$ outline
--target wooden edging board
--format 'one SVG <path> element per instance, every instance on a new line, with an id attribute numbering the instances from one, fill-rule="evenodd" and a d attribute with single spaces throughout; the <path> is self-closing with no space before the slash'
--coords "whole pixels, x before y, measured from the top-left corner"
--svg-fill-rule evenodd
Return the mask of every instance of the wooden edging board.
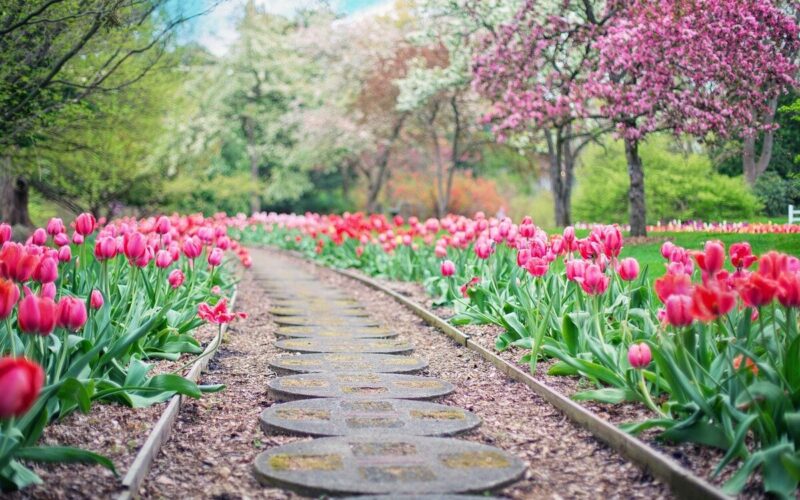
<path id="1" fill-rule="evenodd" d="M 398 302 L 410 309 L 429 324 L 438 328 L 458 343 L 475 352 L 511 378 L 528 386 L 538 395 L 569 417 L 574 422 L 588 431 L 622 455 L 665 483 L 677 497 L 688 499 L 727 499 L 732 498 L 704 479 L 696 475 L 664 454 L 654 449 L 639 439 L 625 432 L 568 398 L 533 378 L 530 374 L 473 341 L 466 335 L 419 304 L 385 287 L 373 279 L 345 270 L 324 267 L 334 271 L 343 276 L 360 282 L 393 298 Z M 299 253 L 290 252 L 294 255 L 322 267 Z"/>
<path id="2" fill-rule="evenodd" d="M 162 446 L 168 440 L 180 410 L 184 398 L 181 394 L 177 394 L 172 397 L 138 453 L 123 479 L 121 485 L 121 490 L 116 500 L 128 500 L 135 497 L 144 480 L 148 475 L 152 465 Z M 220 345 L 215 346 L 213 337 L 199 358 L 191 367 L 186 378 L 194 382 L 198 380 L 201 373 L 206 367 Z M 238 290 L 235 286 L 230 303 L 231 310 L 235 305 Z M 223 324 L 221 336 L 227 331 L 228 324 Z"/>

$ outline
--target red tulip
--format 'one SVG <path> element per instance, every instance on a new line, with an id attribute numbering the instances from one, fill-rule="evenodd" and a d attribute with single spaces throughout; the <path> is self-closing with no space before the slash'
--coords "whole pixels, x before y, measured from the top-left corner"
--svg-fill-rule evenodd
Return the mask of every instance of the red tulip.
<path id="1" fill-rule="evenodd" d="M 717 272 L 721 270 L 724 264 L 725 258 L 725 250 L 723 244 L 718 241 L 706 241 L 704 252 L 695 252 L 694 256 L 697 263 L 700 268 L 708 277 L 713 278 L 715 277 Z"/>
<path id="2" fill-rule="evenodd" d="M 672 325 L 678 327 L 688 326 L 692 323 L 693 317 L 691 313 L 692 299 L 690 296 L 684 295 L 670 295 L 667 299 L 665 305 L 665 313 L 667 322 Z"/>
<path id="3" fill-rule="evenodd" d="M 25 297 L 20 301 L 18 309 L 18 323 L 21 331 L 28 333 L 37 333 L 41 335 L 49 335 L 55 327 L 56 321 L 56 304 L 51 298 L 45 297 L 38 297 L 34 295 L 26 288 L 25 293 Z"/>
<path id="4" fill-rule="evenodd" d="M 2 278 L 0 278 L 0 320 L 8 318 L 13 310 L 14 307 L 19 299 L 20 294 L 19 289 L 13 281 Z"/>
<path id="5" fill-rule="evenodd" d="M 685 274 L 666 274 L 660 278 L 655 280 L 654 284 L 654 288 L 658 296 L 662 303 L 665 303 L 668 297 L 672 295 L 690 295 L 692 288 L 691 278 Z"/>
<path id="6" fill-rule="evenodd" d="M 742 363 L 744 360 L 745 369 L 749 371 L 754 375 L 758 375 L 759 370 L 757 366 L 752 359 L 748 358 L 744 358 L 744 356 L 740 354 L 733 359 L 732 363 L 734 370 L 739 371 L 741 368 Z"/>
<path id="7" fill-rule="evenodd" d="M 746 305 L 753 307 L 760 307 L 770 303 L 775 297 L 778 285 L 778 283 L 772 280 L 763 277 L 763 275 L 757 273 L 753 273 L 740 285 L 739 293 Z"/>
<path id="8" fill-rule="evenodd" d="M 800 307 L 800 278 L 797 274 L 783 273 L 778 279 L 777 297 L 780 303 L 785 307 L 792 307 L 796 308 Z"/>
<path id="9" fill-rule="evenodd" d="M 447 277 L 451 276 L 455 274 L 456 270 L 455 264 L 449 260 L 444 260 L 441 265 L 441 272 L 442 276 Z"/>
<path id="10" fill-rule="evenodd" d="M 767 278 L 774 280 L 778 280 L 781 274 L 788 271 L 788 264 L 789 266 L 788 256 L 771 250 L 760 258 L 757 272 Z"/>
<path id="11" fill-rule="evenodd" d="M 628 357 L 629 362 L 634 369 L 642 369 L 648 366 L 652 360 L 652 353 L 647 343 L 640 343 L 638 344 L 633 344 L 629 346 Z"/>
<path id="12" fill-rule="evenodd" d="M 39 265 L 40 257 L 36 255 L 26 252 L 22 254 L 17 263 L 16 274 L 16 281 L 23 282 L 31 278 Z"/>
<path id="13" fill-rule="evenodd" d="M 750 267 L 758 258 L 752 254 L 752 250 L 750 244 L 747 242 L 740 242 L 732 244 L 729 250 L 731 263 L 734 267 L 740 270 Z"/>
<path id="14" fill-rule="evenodd" d="M 45 257 L 40 260 L 34 272 L 34 279 L 42 284 L 55 282 L 58 277 L 58 264 L 57 260 L 50 257 Z"/>
<path id="15" fill-rule="evenodd" d="M 12 234 L 12 227 L 6 223 L 2 223 L 0 226 L 0 246 L 6 242 L 11 240 Z"/>
<path id="16" fill-rule="evenodd" d="M 77 233 L 83 236 L 86 236 L 92 234 L 96 228 L 97 224 L 95 217 L 89 213 L 81 213 L 77 218 L 75 222 L 75 228 Z"/>
<path id="17" fill-rule="evenodd" d="M 536 257 L 532 257 L 526 262 L 525 267 L 530 274 L 535 277 L 540 277 L 544 276 L 547 272 L 549 268 L 549 262 L 545 259 Z"/>
<path id="18" fill-rule="evenodd" d="M 709 322 L 715 320 L 719 317 L 728 313 L 734 306 L 736 301 L 736 297 L 734 293 L 722 289 L 719 285 L 714 284 L 709 286 L 701 285 L 696 286 L 692 295 L 692 306 L 691 311 L 693 316 L 700 321 Z"/>
<path id="19" fill-rule="evenodd" d="M 185 277 L 182 271 L 178 269 L 174 269 L 168 276 L 168 282 L 173 289 L 176 289 L 182 285 L 185 279 Z"/>
<path id="20" fill-rule="evenodd" d="M 638 277 L 640 269 L 638 261 L 634 258 L 625 258 L 620 261 L 617 270 L 619 274 L 620 278 L 626 281 L 633 281 Z"/>
<path id="21" fill-rule="evenodd" d="M 102 293 L 96 289 L 91 292 L 90 299 L 90 307 L 93 309 L 98 310 L 102 308 L 104 304 L 104 299 Z"/>
<path id="22" fill-rule="evenodd" d="M 76 331 L 83 327 L 87 319 L 87 312 L 84 302 L 74 297 L 65 296 L 58 302 L 57 309 L 57 322 L 58 326 L 72 331 Z"/>
<path id="23" fill-rule="evenodd" d="M 35 362 L 22 358 L 0 357 L 0 418 L 7 419 L 24 415 L 34 404 L 44 383 L 45 377 L 43 369 Z"/>

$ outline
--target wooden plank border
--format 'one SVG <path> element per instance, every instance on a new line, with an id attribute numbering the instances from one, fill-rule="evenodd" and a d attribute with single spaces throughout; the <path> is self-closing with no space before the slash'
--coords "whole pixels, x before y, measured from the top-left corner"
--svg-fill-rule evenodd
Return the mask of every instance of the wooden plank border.
<path id="1" fill-rule="evenodd" d="M 431 325 L 439 329 L 458 343 L 477 353 L 509 377 L 524 384 L 545 400 L 563 413 L 574 422 L 588 431 L 622 455 L 669 486 L 672 492 L 679 498 L 704 500 L 711 499 L 723 500 L 732 498 L 704 479 L 696 475 L 663 453 L 656 450 L 637 438 L 623 431 L 545 384 L 533 378 L 530 374 L 476 343 L 463 333 L 419 304 L 387 288 L 373 279 L 345 270 L 326 267 L 311 261 L 301 254 L 292 251 L 293 255 L 349 278 L 360 282 L 395 299 Z"/>
<path id="2" fill-rule="evenodd" d="M 163 445 L 169 438 L 183 402 L 184 396 L 177 394 L 172 397 L 138 453 L 122 481 L 121 486 L 121 492 L 117 495 L 117 500 L 129 500 L 136 497 L 139 489 L 149 473 L 153 463 Z M 198 380 L 201 374 L 221 345 L 214 347 L 213 337 L 199 358 L 191 367 L 186 378 L 194 382 Z M 239 286 L 235 286 L 230 303 L 231 310 L 235 305 Z M 228 324 L 223 324 L 221 335 L 224 335 L 227 330 Z"/>

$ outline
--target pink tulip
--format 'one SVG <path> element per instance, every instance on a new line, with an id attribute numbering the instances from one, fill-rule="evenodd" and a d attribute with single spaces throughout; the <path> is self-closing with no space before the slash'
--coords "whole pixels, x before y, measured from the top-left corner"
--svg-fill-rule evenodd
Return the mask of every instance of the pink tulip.
<path id="1" fill-rule="evenodd" d="M 177 289 L 184 283 L 185 277 L 182 271 L 178 269 L 174 269 L 168 276 L 168 282 L 173 289 Z"/>
<path id="2" fill-rule="evenodd" d="M 156 255 L 155 259 L 156 263 L 156 266 L 162 269 L 169 267 L 173 261 L 172 256 L 169 251 L 165 250 L 159 250 Z"/>
<path id="3" fill-rule="evenodd" d="M 604 274 L 600 267 L 596 264 L 590 264 L 586 266 L 583 278 L 580 279 L 581 286 L 585 292 L 591 295 L 599 295 L 605 293 L 609 284 L 609 277 Z"/>
<path id="4" fill-rule="evenodd" d="M 66 232 L 66 228 L 61 218 L 51 218 L 48 222 L 46 229 L 47 234 L 54 236 L 61 234 Z"/>
<path id="5" fill-rule="evenodd" d="M 197 237 L 193 237 L 188 239 L 184 241 L 182 248 L 183 252 L 189 260 L 195 260 L 202 252 L 202 245 Z"/>
<path id="6" fill-rule="evenodd" d="M 38 265 L 36 268 L 33 276 L 35 280 L 41 283 L 50 283 L 55 281 L 58 277 L 58 262 L 54 259 L 50 257 L 45 257 L 40 260 Z"/>
<path id="7" fill-rule="evenodd" d="M 101 309 L 104 304 L 104 299 L 102 293 L 96 289 L 91 292 L 90 299 L 90 308 L 97 310 Z"/>
<path id="8" fill-rule="evenodd" d="M 2 223 L 0 226 L 0 246 L 6 242 L 11 240 L 12 234 L 12 227 L 6 223 Z"/>
<path id="9" fill-rule="evenodd" d="M 565 266 L 567 279 L 571 281 L 576 281 L 583 278 L 587 263 L 586 261 L 577 259 L 573 259 L 567 261 Z"/>
<path id="10" fill-rule="evenodd" d="M 40 291 L 39 295 L 43 298 L 54 299 L 57 291 L 55 283 L 51 282 L 43 285 Z"/>
<path id="11" fill-rule="evenodd" d="M 78 245 L 82 245 L 84 242 L 84 236 L 77 232 L 74 232 L 72 238 L 72 243 Z"/>
<path id="12" fill-rule="evenodd" d="M 446 246 L 440 245 L 436 245 L 434 249 L 434 253 L 437 258 L 443 258 L 447 256 L 447 250 Z"/>
<path id="13" fill-rule="evenodd" d="M 33 233 L 31 238 L 31 242 L 36 245 L 40 246 L 45 244 L 47 240 L 47 232 L 42 228 L 37 228 Z"/>
<path id="14" fill-rule="evenodd" d="M 160 216 L 157 220 L 155 226 L 155 231 L 159 234 L 163 235 L 169 233 L 171 225 L 169 218 L 165 216 Z"/>
<path id="15" fill-rule="evenodd" d="M 87 317 L 86 305 L 83 301 L 71 296 L 65 296 L 58 302 L 57 309 L 57 322 L 58 326 L 72 331 L 78 331 L 86 323 Z"/>
<path id="16" fill-rule="evenodd" d="M 618 267 L 618 273 L 621 279 L 628 281 L 633 281 L 638 277 L 640 269 L 638 261 L 634 258 L 625 258 L 620 261 Z"/>
<path id="17" fill-rule="evenodd" d="M 474 251 L 478 258 L 483 259 L 487 259 L 491 255 L 492 251 L 492 245 L 485 240 L 481 240 L 476 243 L 474 247 Z"/>
<path id="18" fill-rule="evenodd" d="M 0 359 L 0 419 L 9 419 L 13 417 L 21 417 L 33 406 L 45 381 L 45 374 L 43 369 L 35 362 L 22 358 L 5 357 Z"/>
<path id="19" fill-rule="evenodd" d="M 224 255 L 222 250 L 218 248 L 214 248 L 209 254 L 207 260 L 209 265 L 213 267 L 219 266 L 221 264 Z"/>
<path id="20" fill-rule="evenodd" d="M 94 253 L 96 259 L 101 261 L 111 259 L 115 257 L 117 253 L 117 243 L 114 237 L 108 236 L 98 238 L 95 244 Z"/>
<path id="21" fill-rule="evenodd" d="M 442 276 L 447 277 L 451 276 L 455 274 L 456 270 L 455 264 L 450 260 L 444 260 L 441 265 L 441 272 Z"/>
<path id="22" fill-rule="evenodd" d="M 689 295 L 681 295 L 675 294 L 668 297 L 665 303 L 666 313 L 666 319 L 669 324 L 678 327 L 682 327 L 690 325 L 693 321 L 693 317 L 691 313 L 692 299 Z"/>
<path id="23" fill-rule="evenodd" d="M 54 236 L 54 242 L 57 246 L 62 247 L 69 245 L 70 241 L 68 235 L 65 233 L 59 233 Z"/>
<path id="24" fill-rule="evenodd" d="M 25 292 L 26 296 L 20 302 L 18 308 L 18 323 L 21 331 L 28 333 L 37 333 L 41 335 L 47 335 L 51 333 L 55 326 L 56 322 L 56 305 L 51 298 L 42 297 L 38 297 L 32 294 L 26 286 Z"/>
<path id="25" fill-rule="evenodd" d="M 652 354 L 649 346 L 645 343 L 640 343 L 638 344 L 633 344 L 629 347 L 628 354 L 628 358 L 629 362 L 634 369 L 642 369 L 648 366 L 652 360 Z"/>
<path id="26" fill-rule="evenodd" d="M 726 258 L 724 246 L 718 241 L 711 241 L 706 242 L 704 252 L 696 252 L 694 256 L 697 263 L 706 276 L 713 278 L 715 277 L 717 272 L 721 270 L 724 264 Z"/>
<path id="27" fill-rule="evenodd" d="M 549 268 L 549 262 L 545 259 L 536 257 L 532 257 L 526 262 L 525 267 L 530 274 L 535 277 L 540 277 L 544 276 L 547 272 Z"/>
<path id="28" fill-rule="evenodd" d="M 71 261 L 72 257 L 71 250 L 70 246 L 66 245 L 61 247 L 58 252 L 58 258 L 59 262 L 63 263 L 67 263 Z"/>
<path id="29" fill-rule="evenodd" d="M 95 231 L 97 224 L 95 217 L 89 213 L 81 213 L 77 218 L 75 222 L 75 228 L 77 233 L 83 236 L 86 236 L 91 234 Z"/>
<path id="30" fill-rule="evenodd" d="M 134 261 L 144 255 L 147 247 L 144 235 L 138 232 L 126 233 L 123 238 L 124 250 L 125 255 L 130 261 Z"/>

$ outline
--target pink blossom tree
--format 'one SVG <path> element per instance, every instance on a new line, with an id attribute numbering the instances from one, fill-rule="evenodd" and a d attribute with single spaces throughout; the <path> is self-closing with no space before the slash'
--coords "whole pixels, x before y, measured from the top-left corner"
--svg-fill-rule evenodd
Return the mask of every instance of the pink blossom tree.
<path id="1" fill-rule="evenodd" d="M 598 134 L 614 127 L 625 142 L 630 181 L 631 234 L 644 236 L 646 229 L 644 174 L 637 147 L 649 132 L 662 131 L 699 136 L 740 134 L 746 137 L 775 125 L 759 117 L 768 117 L 772 101 L 795 82 L 796 67 L 793 58 L 797 50 L 798 27 L 791 15 L 768 0 L 616 0 L 612 1 L 574 0 L 526 0 L 513 21 L 495 30 L 474 59 L 473 82 L 478 91 L 495 102 L 487 117 L 501 141 L 510 130 L 544 129 L 551 157 L 551 176 L 556 202 L 557 224 L 568 222 L 568 207 L 574 161 L 581 147 Z"/>
<path id="2" fill-rule="evenodd" d="M 771 118 L 777 97 L 795 84 L 796 66 L 793 59 L 798 47 L 798 28 L 793 18 L 767 0 L 663 0 L 659 2 L 638 0 L 628 3 L 594 45 L 598 55 L 597 70 L 584 88 L 587 94 L 601 99 L 598 115 L 613 122 L 624 142 L 630 180 L 629 199 L 631 234 L 644 236 L 646 228 L 646 211 L 642 162 L 638 152 L 639 144 L 649 133 L 666 130 L 676 134 L 689 134 L 702 139 L 713 133 L 724 138 L 737 133 L 746 138 L 774 127 Z"/>

